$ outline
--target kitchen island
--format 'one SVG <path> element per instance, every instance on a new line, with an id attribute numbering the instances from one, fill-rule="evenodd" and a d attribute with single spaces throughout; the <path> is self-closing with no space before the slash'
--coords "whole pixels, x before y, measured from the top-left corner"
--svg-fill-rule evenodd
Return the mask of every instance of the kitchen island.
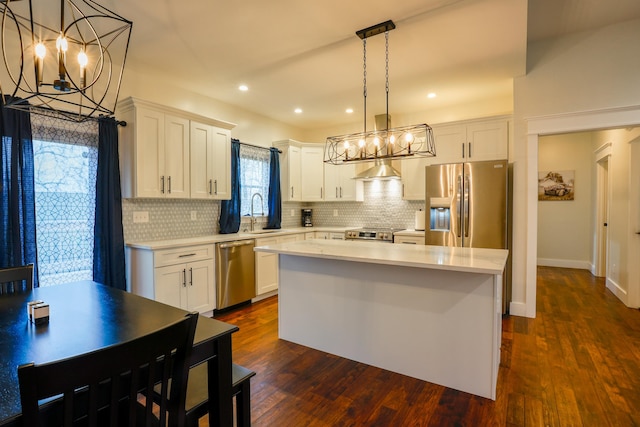
<path id="1" fill-rule="evenodd" d="M 508 254 L 506 250 L 404 245 L 357 241 L 309 240 L 254 248 L 254 250 L 279 254 L 279 338 L 377 367 L 495 400 L 500 355 L 502 306 L 501 301 L 502 275 Z"/>

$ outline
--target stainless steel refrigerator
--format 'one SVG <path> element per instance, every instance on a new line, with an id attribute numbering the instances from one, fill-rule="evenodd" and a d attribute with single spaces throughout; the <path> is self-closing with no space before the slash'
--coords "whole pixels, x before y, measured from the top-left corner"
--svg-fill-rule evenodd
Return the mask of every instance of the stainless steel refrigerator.
<path id="1" fill-rule="evenodd" d="M 430 245 L 483 248 L 509 249 L 508 206 L 509 173 L 507 161 L 484 161 L 426 166 L 425 244 Z M 503 312 L 506 312 L 511 298 L 510 281 L 510 256 L 503 286 Z"/>

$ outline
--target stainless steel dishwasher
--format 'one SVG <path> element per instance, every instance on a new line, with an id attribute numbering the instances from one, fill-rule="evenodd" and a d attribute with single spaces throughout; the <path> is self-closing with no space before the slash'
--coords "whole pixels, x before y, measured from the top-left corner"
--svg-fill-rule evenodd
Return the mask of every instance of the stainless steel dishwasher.
<path id="1" fill-rule="evenodd" d="M 255 240 L 240 240 L 216 244 L 216 283 L 217 309 L 222 309 L 250 300 L 256 296 L 255 283 L 255 258 L 254 254 Z"/>

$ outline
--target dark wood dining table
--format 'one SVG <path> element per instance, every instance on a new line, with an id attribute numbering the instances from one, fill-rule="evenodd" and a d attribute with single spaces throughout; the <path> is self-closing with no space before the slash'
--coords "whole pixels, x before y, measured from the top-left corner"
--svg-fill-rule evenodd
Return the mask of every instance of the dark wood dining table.
<path id="1" fill-rule="evenodd" d="M 21 409 L 17 371 L 18 365 L 29 362 L 38 364 L 71 357 L 142 336 L 184 316 L 186 311 L 123 291 L 107 287 L 91 281 L 83 281 L 47 287 L 36 288 L 31 292 L 0 296 L 0 426 L 22 426 Z M 233 426 L 233 406 L 231 368 L 232 364 L 231 335 L 238 327 L 203 316 L 199 316 L 191 358 L 191 367 L 207 361 L 209 380 L 210 425 Z M 48 323 L 36 326 L 28 320 L 26 307 L 28 301 L 41 300 L 50 306 L 50 318 Z"/>

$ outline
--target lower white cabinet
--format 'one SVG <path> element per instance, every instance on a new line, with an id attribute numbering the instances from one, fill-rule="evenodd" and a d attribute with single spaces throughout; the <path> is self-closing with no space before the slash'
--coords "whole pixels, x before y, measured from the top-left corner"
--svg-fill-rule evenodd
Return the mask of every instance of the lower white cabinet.
<path id="1" fill-rule="evenodd" d="M 425 237 L 423 236 L 400 236 L 394 235 L 394 243 L 397 244 L 408 244 L 421 245 L 425 245 Z"/>
<path id="2" fill-rule="evenodd" d="M 195 246 L 155 250 L 132 248 L 127 248 L 127 276 L 130 292 L 161 302 L 190 311 L 206 312 L 215 309 L 214 264 L 214 245 L 200 245 Z"/>
<path id="3" fill-rule="evenodd" d="M 255 252 L 255 271 L 256 293 L 258 296 L 278 289 L 278 255 L 273 253 Z M 305 233 L 298 233 L 289 235 L 268 237 L 256 239 L 256 246 L 263 246 L 272 245 L 280 243 L 288 243 L 298 241 L 305 240 L 307 235 L 312 233 L 307 232 Z"/>
<path id="4" fill-rule="evenodd" d="M 334 240 L 345 240 L 345 238 L 344 233 L 340 232 L 315 232 L 315 238 L 317 239 Z"/>

